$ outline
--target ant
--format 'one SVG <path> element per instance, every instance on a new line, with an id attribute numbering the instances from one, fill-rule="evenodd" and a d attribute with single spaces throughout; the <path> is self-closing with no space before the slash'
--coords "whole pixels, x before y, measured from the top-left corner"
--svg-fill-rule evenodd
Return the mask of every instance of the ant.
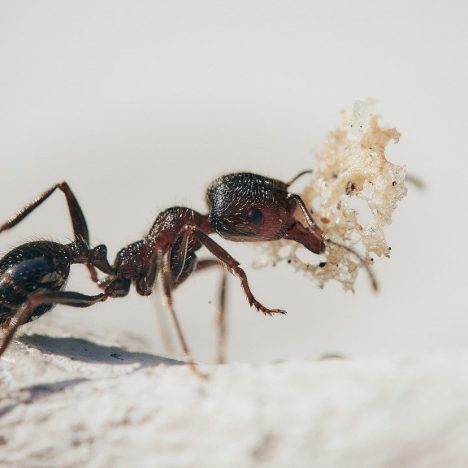
<path id="1" fill-rule="evenodd" d="M 285 310 L 268 308 L 256 299 L 250 289 L 246 274 L 239 264 L 224 248 L 211 238 L 210 234 L 217 234 L 225 239 L 238 242 L 250 242 L 286 239 L 298 242 L 315 254 L 324 253 L 328 241 L 315 222 L 300 195 L 289 192 L 289 188 L 298 178 L 312 171 L 303 171 L 288 182 L 246 172 L 221 176 L 209 185 L 206 195 L 209 214 L 201 214 L 191 208 L 171 207 L 160 213 L 144 239 L 130 244 L 119 251 L 112 266 L 108 261 L 106 245 L 90 248 L 87 224 L 78 201 L 67 183 L 63 182 L 53 186 L 21 210 L 0 227 L 0 233 L 14 227 L 58 189 L 64 193 L 73 227 L 74 241 L 66 244 L 49 241 L 38 241 L 26 243 L 17 247 L 0 259 L 0 325 L 8 330 L 0 346 L 0 357 L 7 348 L 19 326 L 41 316 L 57 304 L 79 307 L 87 307 L 110 298 L 127 296 L 133 283 L 139 295 L 147 296 L 151 294 L 158 279 L 188 365 L 197 375 L 202 376 L 195 364 L 184 336 L 173 305 L 172 291 L 186 280 L 192 273 L 219 265 L 238 278 L 250 305 L 266 315 L 285 314 Z M 83 264 L 87 266 L 91 279 L 104 291 L 96 295 L 86 295 L 72 291 L 63 291 L 72 264 Z M 216 258 L 197 261 L 197 252 L 203 245 Z M 221 315 L 223 315 L 225 279 L 224 274 L 219 297 Z M 365 261 L 353 249 L 342 246 L 356 255 L 367 268 L 376 288 L 376 283 Z M 108 276 L 99 281 L 96 269 Z M 298 219 L 298 212 L 302 214 L 305 226 Z M 222 320 L 219 331 L 223 333 Z M 219 359 L 223 355 L 219 349 Z"/>

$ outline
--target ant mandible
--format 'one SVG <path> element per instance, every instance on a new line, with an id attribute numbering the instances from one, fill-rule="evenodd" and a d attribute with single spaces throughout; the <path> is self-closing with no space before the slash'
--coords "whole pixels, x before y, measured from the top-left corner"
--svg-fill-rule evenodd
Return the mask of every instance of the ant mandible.
<path id="1" fill-rule="evenodd" d="M 209 213 L 205 215 L 186 207 L 172 207 L 160 212 L 145 238 L 129 245 L 119 251 L 112 266 L 107 261 L 107 249 L 103 244 L 90 249 L 87 224 L 79 203 L 66 182 L 55 185 L 21 210 L 0 227 L 0 233 L 13 227 L 40 205 L 58 188 L 65 194 L 74 232 L 74 241 L 68 244 L 46 241 L 29 242 L 12 250 L 0 260 L 0 326 L 7 328 L 0 350 L 0 357 L 7 348 L 19 326 L 41 316 L 56 304 L 78 307 L 87 307 L 111 297 L 127 296 L 132 283 L 140 295 L 149 296 L 159 275 L 162 292 L 169 310 L 188 365 L 199 375 L 173 306 L 172 290 L 185 281 L 193 272 L 214 266 L 222 266 L 239 279 L 249 304 L 265 314 L 285 314 L 284 310 L 267 308 L 256 299 L 250 289 L 245 272 L 229 253 L 209 236 L 215 233 L 228 240 L 239 242 L 249 242 L 287 239 L 298 242 L 316 255 L 325 251 L 324 235 L 299 195 L 289 192 L 290 185 L 303 175 L 312 171 L 303 171 L 290 181 L 286 182 L 246 172 L 226 175 L 218 178 L 208 187 L 206 195 Z M 86 295 L 72 291 L 63 291 L 72 264 L 86 264 L 91 278 L 104 291 L 96 295 Z M 196 253 L 203 245 L 217 258 L 197 261 Z M 107 275 L 102 281 L 98 279 L 96 268 Z M 297 217 L 297 207 L 302 214 L 306 228 Z"/>

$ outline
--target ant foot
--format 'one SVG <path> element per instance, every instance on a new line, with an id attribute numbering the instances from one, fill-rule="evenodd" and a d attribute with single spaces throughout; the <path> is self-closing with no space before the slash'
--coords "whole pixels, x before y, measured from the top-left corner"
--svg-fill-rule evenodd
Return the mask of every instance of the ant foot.
<path id="1" fill-rule="evenodd" d="M 209 375 L 199 370 L 195 363 L 191 362 L 186 362 L 190 369 L 194 374 L 195 376 L 201 380 L 207 380 L 209 377 Z"/>
<path id="2" fill-rule="evenodd" d="M 256 301 L 252 301 L 250 305 L 252 306 L 252 305 L 259 311 L 265 314 L 270 316 L 274 314 L 280 314 L 285 315 L 287 311 L 280 309 L 271 309 L 267 308 L 261 304 Z"/>
<path id="3" fill-rule="evenodd" d="M 274 314 L 286 315 L 287 313 L 285 310 L 281 309 L 268 309 L 266 310 L 262 310 L 263 313 L 270 316 Z"/>

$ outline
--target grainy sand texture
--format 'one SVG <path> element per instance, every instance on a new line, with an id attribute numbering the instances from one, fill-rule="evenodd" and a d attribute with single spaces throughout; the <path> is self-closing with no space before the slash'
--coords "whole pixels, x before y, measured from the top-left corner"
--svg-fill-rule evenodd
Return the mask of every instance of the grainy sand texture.
<path id="1" fill-rule="evenodd" d="M 206 381 L 199 380 L 180 362 L 111 345 L 102 337 L 84 338 L 68 337 L 49 329 L 49 335 L 32 332 L 15 341 L 0 364 L 0 467 L 50 467 L 211 467 L 410 467 L 466 466 L 468 423 L 468 353 L 368 359 L 326 359 L 319 361 L 292 361 L 257 365 L 233 363 L 221 366 L 202 365 L 201 369 L 210 375 Z"/>

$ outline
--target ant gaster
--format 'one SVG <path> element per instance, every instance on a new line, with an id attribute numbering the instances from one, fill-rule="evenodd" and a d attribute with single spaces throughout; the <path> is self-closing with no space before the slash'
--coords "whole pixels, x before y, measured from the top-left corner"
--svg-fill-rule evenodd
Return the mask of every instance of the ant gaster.
<path id="1" fill-rule="evenodd" d="M 239 279 L 249 304 L 265 314 L 284 314 L 284 310 L 267 308 L 256 299 L 250 289 L 245 272 L 234 258 L 209 236 L 215 233 L 228 240 L 240 242 L 288 239 L 298 242 L 317 255 L 325 251 L 325 243 L 323 233 L 316 224 L 300 196 L 289 192 L 288 188 L 297 178 L 311 171 L 303 171 L 288 183 L 250 173 L 229 174 L 216 179 L 208 188 L 206 196 L 209 212 L 206 216 L 190 208 L 178 207 L 168 208 L 159 214 L 145 238 L 129 245 L 119 251 L 112 267 L 106 259 L 107 249 L 103 244 L 90 249 L 88 229 L 85 218 L 77 200 L 67 183 L 57 184 L 38 197 L 0 227 L 0 232 L 12 228 L 42 203 L 58 188 L 65 194 L 73 227 L 75 240 L 68 244 L 45 241 L 30 242 L 15 248 L 0 260 L 0 324 L 8 329 L 0 347 L 0 355 L 5 351 L 19 326 L 45 313 L 57 304 L 79 307 L 87 307 L 111 297 L 127 296 L 132 283 L 140 295 L 150 295 L 158 278 L 188 364 L 198 374 L 173 306 L 171 291 L 185 281 L 191 273 L 215 266 L 222 266 Z M 92 280 L 104 291 L 99 295 L 86 295 L 71 291 L 62 291 L 68 277 L 71 265 L 80 263 L 87 265 Z M 197 260 L 196 253 L 204 245 L 216 259 Z M 108 276 L 99 282 L 96 268 Z M 300 212 L 305 223 L 305 228 L 298 217 Z M 224 290 L 219 295 L 224 300 Z"/>

